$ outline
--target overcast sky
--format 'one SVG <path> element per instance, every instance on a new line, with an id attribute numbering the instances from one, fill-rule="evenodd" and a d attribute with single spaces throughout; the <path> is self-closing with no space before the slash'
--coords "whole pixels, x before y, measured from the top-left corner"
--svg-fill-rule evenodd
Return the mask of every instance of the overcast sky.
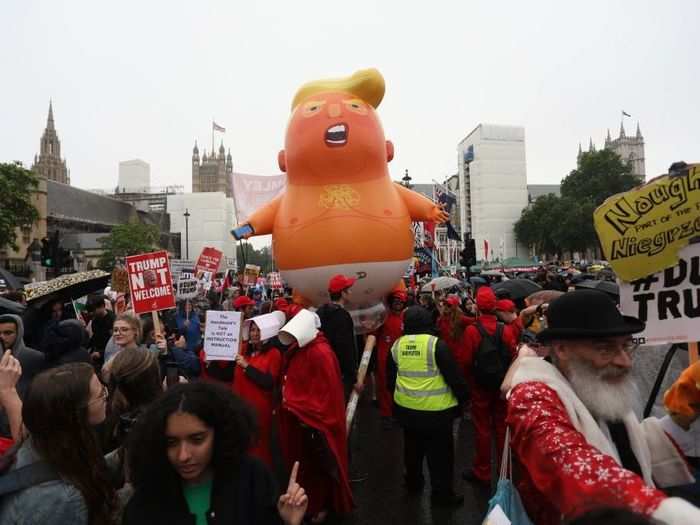
<path id="1" fill-rule="evenodd" d="M 212 117 L 227 130 L 223 141 L 231 150 L 236 171 L 259 174 L 277 173 L 276 154 L 282 146 L 291 97 L 300 83 L 320 77 L 342 76 L 364 67 L 377 67 L 385 76 L 387 91 L 379 112 L 388 138 L 395 143 L 396 155 L 389 168 L 396 179 L 407 169 L 416 182 L 428 182 L 456 172 L 456 144 L 480 122 L 525 126 L 528 182 L 556 183 L 573 168 L 579 141 L 602 143 L 608 127 L 617 136 L 622 108 L 633 116 L 625 123 L 630 134 L 639 120 L 646 143 L 647 175 L 660 174 L 675 160 L 700 161 L 700 41 L 697 35 L 700 6 L 698 1 L 449 1 L 196 1 L 60 1 L 4 0 L 0 36 L 0 161 L 20 160 L 30 166 L 46 122 L 49 97 L 53 98 L 55 121 L 74 186 L 105 189 L 116 185 L 119 161 L 140 157 L 151 164 L 152 184 L 179 184 L 190 190 L 193 141 L 210 150 Z"/>

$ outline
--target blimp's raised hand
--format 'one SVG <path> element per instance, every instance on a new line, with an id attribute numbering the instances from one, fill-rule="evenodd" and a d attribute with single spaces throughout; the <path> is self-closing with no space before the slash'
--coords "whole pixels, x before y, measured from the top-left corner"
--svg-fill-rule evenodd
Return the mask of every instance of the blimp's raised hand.
<path id="1" fill-rule="evenodd" d="M 447 213 L 442 205 L 435 205 L 430 213 L 430 219 L 428 220 L 441 224 L 447 222 L 450 218 L 449 214 Z"/>

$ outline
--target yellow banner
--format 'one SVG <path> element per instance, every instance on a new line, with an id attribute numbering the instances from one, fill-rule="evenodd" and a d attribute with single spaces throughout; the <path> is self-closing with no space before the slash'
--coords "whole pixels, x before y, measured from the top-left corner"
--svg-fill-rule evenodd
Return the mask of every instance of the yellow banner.
<path id="1" fill-rule="evenodd" d="M 677 264 L 679 250 L 686 246 L 693 237 L 700 236 L 700 164 L 693 164 L 678 174 L 660 176 L 640 187 L 608 198 L 594 213 L 594 224 L 604 255 L 618 276 L 625 281 L 634 281 Z"/>

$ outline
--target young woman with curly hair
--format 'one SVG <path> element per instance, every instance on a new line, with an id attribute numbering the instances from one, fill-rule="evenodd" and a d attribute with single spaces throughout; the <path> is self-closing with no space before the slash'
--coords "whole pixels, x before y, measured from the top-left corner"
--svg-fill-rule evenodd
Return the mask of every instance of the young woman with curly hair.
<path id="1" fill-rule="evenodd" d="M 193 383 L 175 385 L 148 408 L 131 431 L 127 445 L 128 462 L 135 491 L 125 510 L 123 523 L 127 525 L 180 524 L 213 525 L 217 524 L 258 525 L 283 523 L 297 525 L 302 521 L 307 505 L 307 499 L 303 489 L 296 482 L 297 463 L 293 470 L 287 492 L 279 498 L 271 474 L 261 462 L 247 454 L 255 428 L 254 417 L 246 404 L 225 387 L 210 383 Z"/>
<path id="2" fill-rule="evenodd" d="M 92 366 L 86 363 L 71 363 L 48 370 L 38 375 L 31 384 L 22 406 L 22 417 L 29 434 L 18 450 L 14 468 L 18 469 L 27 466 L 42 463 L 55 473 L 55 479 L 3 496 L 0 512 L 0 523 L 20 523 L 33 525 L 67 523 L 78 525 L 109 525 L 113 523 L 116 500 L 108 469 L 92 427 L 104 422 L 107 391 L 95 374 Z"/>

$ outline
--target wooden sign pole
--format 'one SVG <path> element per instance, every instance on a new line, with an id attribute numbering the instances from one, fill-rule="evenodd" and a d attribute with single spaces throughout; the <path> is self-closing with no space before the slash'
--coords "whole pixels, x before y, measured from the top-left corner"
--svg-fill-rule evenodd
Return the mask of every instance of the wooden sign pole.
<path id="1" fill-rule="evenodd" d="M 357 382 L 361 384 L 364 382 L 370 360 L 376 341 L 376 337 L 372 335 L 367 336 L 357 376 Z M 349 434 L 359 398 L 358 393 L 353 389 L 346 410 L 346 427 Z"/>
<path id="2" fill-rule="evenodd" d="M 689 364 L 691 365 L 698 361 L 699 355 L 698 346 L 698 342 L 690 342 L 692 343 L 688 343 L 689 357 Z"/>

